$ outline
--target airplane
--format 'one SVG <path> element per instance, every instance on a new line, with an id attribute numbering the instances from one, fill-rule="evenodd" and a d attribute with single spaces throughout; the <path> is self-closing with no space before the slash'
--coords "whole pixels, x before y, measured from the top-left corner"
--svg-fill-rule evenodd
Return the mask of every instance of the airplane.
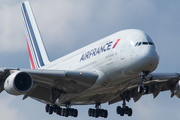
<path id="1" fill-rule="evenodd" d="M 108 118 L 108 111 L 102 108 L 102 103 L 107 103 L 110 105 L 121 101 L 123 102 L 122 106 L 117 106 L 116 111 L 118 115 L 123 116 L 125 115 L 132 116 L 132 109 L 125 104 L 132 99 L 136 102 L 144 95 L 153 94 L 154 98 L 157 97 L 160 92 L 170 90 L 172 98 L 175 94 L 180 99 L 180 80 L 179 82 L 180 73 L 152 73 L 157 67 L 159 63 L 159 56 L 154 43 L 148 34 L 141 30 L 135 29 L 130 29 L 122 30 L 97 41 L 91 44 L 79 49 L 56 60 L 50 62 L 39 30 L 29 2 L 27 1 L 22 3 L 21 7 L 25 29 L 26 39 L 31 69 L 11 68 L 0 68 L 0 92 L 5 91 L 12 95 L 23 95 L 23 100 L 29 97 L 45 104 L 45 111 L 50 114 L 56 113 L 58 115 L 66 117 L 70 116 L 74 117 L 78 117 L 78 110 L 72 107 L 76 105 L 95 105 L 95 108 L 90 108 L 87 112 L 89 116 L 97 118 L 99 117 Z"/>

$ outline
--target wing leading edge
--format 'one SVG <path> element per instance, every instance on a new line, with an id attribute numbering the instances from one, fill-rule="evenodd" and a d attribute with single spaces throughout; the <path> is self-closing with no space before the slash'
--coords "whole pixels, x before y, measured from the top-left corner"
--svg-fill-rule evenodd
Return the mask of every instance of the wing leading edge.
<path id="1" fill-rule="evenodd" d="M 171 96 L 172 98 L 175 94 L 176 88 L 176 86 L 179 80 L 180 74 L 180 73 L 150 73 L 146 78 L 146 80 L 145 85 L 149 87 L 149 92 L 146 94 L 150 94 L 152 93 L 154 98 L 156 98 L 160 92 L 170 90 Z M 120 93 L 116 93 L 116 96 L 109 101 L 109 104 L 112 104 L 123 100 L 124 99 L 129 102 L 132 97 L 135 103 L 136 102 L 142 97 L 140 96 L 147 95 L 144 93 L 138 93 L 138 85 L 142 84 L 141 83 L 141 79 L 139 78 L 133 81 L 136 81 L 132 84 L 126 89 L 122 92 Z"/>
<path id="2" fill-rule="evenodd" d="M 11 74 L 16 71 L 26 72 L 32 76 L 34 82 L 33 86 L 31 90 L 24 94 L 24 98 L 23 99 L 27 98 L 29 96 L 34 98 L 35 99 L 45 103 L 50 102 L 50 96 L 52 88 L 56 89 L 58 95 L 58 91 L 61 95 L 61 93 L 70 94 L 78 94 L 84 91 L 92 86 L 96 81 L 99 76 L 96 72 L 78 71 L 54 70 L 32 69 L 6 69 L 0 68 L 0 91 L 1 93 L 4 89 L 4 83 L 7 77 Z M 150 94 L 152 93 L 154 98 L 156 98 L 160 92 L 170 90 L 172 98 L 175 94 L 177 82 L 179 81 L 180 73 L 150 73 L 146 78 L 146 80 L 145 85 L 149 87 L 149 92 L 146 94 Z M 137 101 L 142 97 L 140 96 L 147 95 L 143 93 L 141 94 L 140 95 L 137 91 L 138 85 L 141 84 L 141 80 L 142 79 L 139 78 L 135 79 L 133 84 L 132 84 L 123 91 L 118 91 L 112 95 L 112 93 L 111 92 L 112 99 L 108 101 L 110 105 L 111 104 L 121 101 L 124 99 L 128 102 L 132 97 L 135 103 Z"/>
<path id="3" fill-rule="evenodd" d="M 4 68 L 6 69 L 1 68 L 0 71 L 0 87 L 1 93 L 4 89 L 4 82 L 6 81 L 7 77 L 14 73 L 18 71 L 21 72 L 29 74 L 32 77 L 33 81 L 33 85 L 30 91 L 28 91 L 24 93 L 23 92 L 24 96 L 23 100 L 29 96 L 39 100 L 39 101 L 50 102 L 50 98 L 51 90 L 54 89 L 60 92 L 60 93 L 73 94 L 77 94 L 87 89 L 93 85 L 98 77 L 98 74 L 94 72 L 90 71 L 89 72 L 85 71 L 79 71 L 59 70 L 53 70 L 33 69 L 10 69 Z"/>

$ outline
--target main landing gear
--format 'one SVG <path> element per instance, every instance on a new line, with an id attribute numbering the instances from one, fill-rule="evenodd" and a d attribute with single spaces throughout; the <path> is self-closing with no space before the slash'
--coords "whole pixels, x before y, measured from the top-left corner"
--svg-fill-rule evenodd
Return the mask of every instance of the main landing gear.
<path id="1" fill-rule="evenodd" d="M 66 106 L 66 108 L 62 108 L 57 106 L 58 105 L 51 105 L 51 106 L 47 104 L 45 108 L 46 112 L 50 114 L 53 114 L 53 112 L 61 116 L 69 117 L 67 116 L 77 117 L 78 115 L 78 110 L 77 109 L 69 108 L 69 105 Z"/>
<path id="2" fill-rule="evenodd" d="M 97 103 L 95 106 L 96 109 L 94 109 L 90 108 L 88 111 L 88 115 L 91 117 L 96 117 L 94 118 L 102 117 L 107 118 L 108 114 L 108 111 L 103 109 L 100 109 L 100 103 Z"/>
<path id="3" fill-rule="evenodd" d="M 122 107 L 119 106 L 118 105 L 116 110 L 117 114 L 120 114 L 120 116 L 124 116 L 124 114 L 127 114 L 128 116 L 132 116 L 132 109 L 127 106 L 126 107 L 126 103 L 124 99 L 123 102 Z"/>
<path id="4" fill-rule="evenodd" d="M 62 91 L 60 91 L 54 88 L 52 88 L 50 92 L 52 93 L 50 95 L 51 105 L 47 104 L 45 108 L 45 111 L 50 114 L 53 114 L 53 112 L 58 114 L 58 115 L 67 117 L 70 116 L 77 117 L 78 115 L 78 110 L 76 109 L 70 108 L 70 102 L 67 102 L 65 107 L 67 108 L 62 108 L 56 105 L 55 106 L 55 102 L 59 97 L 62 93 Z"/>
<path id="5" fill-rule="evenodd" d="M 140 73 L 140 77 L 142 81 L 141 83 L 142 84 L 138 86 L 138 93 L 140 93 L 144 92 L 146 95 L 149 91 L 149 87 L 144 85 L 144 83 L 146 80 L 146 78 L 145 78 L 149 73 L 149 71 L 144 71 Z"/>

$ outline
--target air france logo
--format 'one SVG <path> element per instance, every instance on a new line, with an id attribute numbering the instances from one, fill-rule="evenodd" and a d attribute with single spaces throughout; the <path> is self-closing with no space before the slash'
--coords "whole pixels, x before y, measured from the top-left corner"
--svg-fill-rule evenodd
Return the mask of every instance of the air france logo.
<path id="1" fill-rule="evenodd" d="M 113 41 L 109 41 L 111 42 L 108 42 L 95 48 L 93 48 L 93 49 L 82 54 L 82 56 L 80 60 L 80 62 L 90 58 L 97 55 L 98 54 L 105 52 L 111 49 L 111 48 Z M 115 47 L 120 40 L 121 39 L 118 39 L 112 48 L 112 49 L 115 48 Z"/>

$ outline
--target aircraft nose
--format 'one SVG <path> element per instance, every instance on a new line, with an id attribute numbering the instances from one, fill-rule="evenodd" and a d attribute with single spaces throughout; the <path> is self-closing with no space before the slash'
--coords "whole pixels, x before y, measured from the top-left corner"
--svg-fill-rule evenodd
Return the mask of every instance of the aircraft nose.
<path id="1" fill-rule="evenodd" d="M 139 54 L 141 65 L 139 69 L 142 71 L 150 71 L 150 72 L 154 71 L 157 67 L 159 63 L 159 56 L 155 48 L 153 47 L 148 47 L 144 48 L 141 52 L 140 50 Z"/>

